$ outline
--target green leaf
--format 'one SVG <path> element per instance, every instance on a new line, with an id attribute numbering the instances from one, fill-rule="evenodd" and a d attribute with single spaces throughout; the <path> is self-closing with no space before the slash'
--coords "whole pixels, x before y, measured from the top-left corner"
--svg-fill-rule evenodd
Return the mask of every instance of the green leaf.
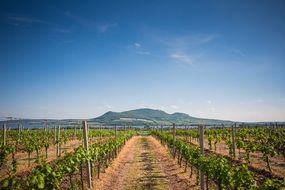
<path id="1" fill-rule="evenodd" d="M 6 179 L 2 182 L 2 187 L 8 187 L 9 185 L 9 181 L 10 180 Z"/>

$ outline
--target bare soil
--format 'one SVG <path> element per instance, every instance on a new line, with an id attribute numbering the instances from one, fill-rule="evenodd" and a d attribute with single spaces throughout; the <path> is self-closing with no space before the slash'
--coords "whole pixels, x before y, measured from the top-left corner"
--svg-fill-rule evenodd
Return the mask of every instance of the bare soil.
<path id="1" fill-rule="evenodd" d="M 32 171 L 30 170 L 38 165 L 36 161 L 37 155 L 36 157 L 36 152 L 35 150 L 32 154 L 31 152 L 30 163 L 30 167 L 28 166 L 29 156 L 28 158 L 28 153 L 19 151 L 20 152 L 16 152 L 15 157 L 15 158 L 17 162 L 17 172 L 12 175 L 14 175 L 25 172 L 26 171 Z M 56 159 L 57 158 L 56 153 L 56 147 L 55 145 L 51 145 L 48 149 L 48 157 L 46 160 L 45 155 L 45 150 L 44 148 L 39 151 L 39 156 L 41 160 L 45 160 L 46 162 L 50 162 Z M 82 144 L 82 141 L 76 140 L 72 140 L 62 145 L 61 150 L 61 156 L 64 156 L 65 153 L 72 152 L 74 149 Z M 8 161 L 2 168 L 0 172 L 0 179 L 4 179 L 4 178 L 9 176 L 9 174 L 12 174 L 11 169 L 12 155 L 9 155 L 7 159 Z"/>
<path id="2" fill-rule="evenodd" d="M 28 152 L 19 151 L 15 153 L 15 158 L 17 162 L 17 171 L 14 173 L 11 168 L 12 156 L 13 155 L 9 155 L 6 160 L 7 160 L 5 164 L 1 167 L 0 174 L 0 180 L 12 175 L 15 176 L 19 176 L 26 175 L 34 168 L 38 165 L 36 151 L 35 151 L 31 153 L 30 162 L 30 167 L 28 164 L 29 161 Z M 39 154 L 40 162 L 44 161 L 48 163 L 52 162 L 57 159 L 56 150 L 56 145 L 51 145 L 48 149 L 48 157 L 46 160 L 46 155 L 45 148 L 42 148 L 39 152 Z M 80 140 L 75 139 L 68 141 L 66 144 L 62 144 L 61 149 L 61 157 L 62 157 L 67 153 L 73 152 L 73 151 L 81 145 L 82 145 L 82 141 Z M 88 142 L 91 144 L 96 143 L 103 142 L 109 139 L 111 137 L 97 137 L 92 139 L 92 141 Z"/>
<path id="3" fill-rule="evenodd" d="M 285 178 L 285 159 L 281 156 L 283 155 L 277 155 L 275 156 L 270 158 L 270 164 L 272 172 L 272 174 L 279 177 L 280 178 Z M 251 166 L 251 167 L 269 172 L 268 168 L 265 161 L 262 160 L 262 153 L 260 152 L 255 152 L 250 154 L 250 162 L 249 166 Z M 217 143 L 216 151 L 214 151 L 214 145 L 212 145 L 212 151 L 218 154 L 225 156 L 229 156 L 229 151 L 228 147 L 224 141 L 220 141 L 222 142 Z M 236 147 L 236 159 L 234 160 L 239 160 L 239 158 L 241 158 L 245 157 L 245 152 L 242 148 L 239 155 L 239 151 Z M 210 148 L 207 139 L 204 139 L 204 146 L 206 150 L 210 150 Z M 195 141 L 197 140 L 191 139 L 191 143 L 196 145 L 199 146 L 199 142 Z M 242 161 L 245 163 L 245 160 Z M 180 138 L 183 139 L 183 137 Z"/>
<path id="4" fill-rule="evenodd" d="M 171 156 L 168 151 L 158 140 L 151 136 L 135 136 L 129 140 L 119 153 L 117 158 L 112 162 L 111 166 L 107 168 L 105 172 L 100 175 L 100 179 L 95 179 L 93 185 L 93 189 L 102 190 L 129 190 L 152 189 L 160 190 L 171 189 L 175 190 L 194 189 L 200 189 L 195 183 L 196 183 L 195 177 L 190 178 L 189 173 L 184 171 L 184 168 L 180 167 Z"/>

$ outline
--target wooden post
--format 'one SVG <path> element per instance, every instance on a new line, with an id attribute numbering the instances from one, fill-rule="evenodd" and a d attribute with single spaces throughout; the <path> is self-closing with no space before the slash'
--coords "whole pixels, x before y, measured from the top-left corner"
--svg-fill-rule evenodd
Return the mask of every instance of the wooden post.
<path id="1" fill-rule="evenodd" d="M 21 126 L 19 122 L 18 125 L 18 132 L 16 146 L 16 153 L 18 151 L 18 147 L 21 140 Z"/>
<path id="2" fill-rule="evenodd" d="M 22 130 L 23 127 L 21 123 L 19 123 L 18 126 L 18 133 L 21 134 Z"/>
<path id="3" fill-rule="evenodd" d="M 57 129 L 57 157 L 60 157 L 60 124 Z"/>
<path id="4" fill-rule="evenodd" d="M 74 131 L 73 138 L 75 141 L 76 137 L 76 125 L 74 125 Z"/>
<path id="5" fill-rule="evenodd" d="M 45 120 L 45 129 L 44 127 L 46 133 L 47 131 L 47 120 Z"/>
<path id="6" fill-rule="evenodd" d="M 184 128 L 184 133 L 185 131 L 184 136 L 184 141 L 187 142 L 187 136 L 189 135 L 186 135 L 187 127 L 187 125 L 185 125 Z"/>
<path id="7" fill-rule="evenodd" d="M 173 132 L 172 130 L 173 136 L 173 148 L 172 146 L 173 150 L 172 149 L 173 153 L 173 154 L 175 158 L 175 139 L 176 141 L 175 136 L 175 132 L 176 134 L 175 127 L 175 123 L 173 123 Z"/>
<path id="8" fill-rule="evenodd" d="M 204 154 L 204 130 L 203 125 L 200 125 L 199 128 L 199 136 L 200 146 L 200 150 L 201 154 Z M 204 177 L 204 173 L 203 175 L 202 171 L 198 172 L 200 173 L 200 178 L 201 190 L 204 190 L 204 180 L 205 182 Z"/>
<path id="9" fill-rule="evenodd" d="M 236 126 L 236 122 L 233 126 L 232 124 L 232 146 L 233 156 L 234 160 L 236 157 L 236 153 L 235 148 L 236 150 L 235 139 L 235 132 L 236 128 L 235 130 Z"/>
<path id="10" fill-rule="evenodd" d="M 57 137 L 56 130 L 57 132 L 56 127 L 57 126 L 54 126 L 54 144 L 56 144 Z"/>
<path id="11" fill-rule="evenodd" d="M 116 124 L 114 129 L 115 131 L 115 140 L 117 140 L 117 125 Z"/>
<path id="12" fill-rule="evenodd" d="M 20 123 L 17 124 L 18 128 L 18 136 L 20 133 Z"/>
<path id="13" fill-rule="evenodd" d="M 7 128 L 5 122 L 3 125 L 3 145 L 6 145 L 6 136 Z"/>
<path id="14" fill-rule="evenodd" d="M 84 132 L 84 148 L 86 149 L 87 155 L 89 152 L 88 137 L 88 129 L 87 122 L 85 121 L 83 121 L 82 124 Z M 92 189 L 92 185 L 91 170 L 90 160 L 88 160 L 87 163 L 87 172 L 88 188 L 91 189 Z"/>

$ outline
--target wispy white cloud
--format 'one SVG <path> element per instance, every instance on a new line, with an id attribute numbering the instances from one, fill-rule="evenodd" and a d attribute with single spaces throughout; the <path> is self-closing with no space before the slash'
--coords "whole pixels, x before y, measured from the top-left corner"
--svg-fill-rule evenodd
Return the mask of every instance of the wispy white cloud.
<path id="1" fill-rule="evenodd" d="M 141 47 L 141 44 L 136 42 L 135 41 L 134 46 L 139 47 Z"/>
<path id="2" fill-rule="evenodd" d="M 178 36 L 158 37 L 158 38 L 161 43 L 171 48 L 174 48 L 183 49 L 195 46 L 200 46 L 211 42 L 217 38 L 219 36 L 216 34 L 192 34 L 188 35 Z"/>
<path id="3" fill-rule="evenodd" d="M 104 33 L 111 29 L 112 28 L 116 27 L 118 24 L 116 23 L 106 23 L 108 22 L 104 23 L 96 24 L 96 27 L 99 32 Z"/>
<path id="4" fill-rule="evenodd" d="M 190 65 L 194 63 L 194 59 L 201 57 L 201 52 L 197 52 L 197 47 L 199 47 L 208 43 L 210 43 L 218 37 L 218 35 L 214 34 L 197 34 L 193 35 L 177 36 L 164 39 L 163 43 L 165 44 L 167 49 L 168 49 L 168 52 L 172 52 L 169 55 L 170 58 L 180 62 L 182 62 Z M 193 52 L 190 54 L 186 52 L 188 52 Z"/>
<path id="5" fill-rule="evenodd" d="M 143 47 L 143 45 L 141 43 L 135 42 L 133 44 L 129 45 L 126 47 L 127 51 L 128 51 L 141 55 L 151 55 L 151 52 L 146 49 L 148 48 Z"/>
<path id="6" fill-rule="evenodd" d="M 193 61 L 190 56 L 182 53 L 172 53 L 174 54 L 170 54 L 169 57 L 177 61 L 182 62 L 188 64 L 192 64 L 193 62 Z"/>
<path id="7" fill-rule="evenodd" d="M 112 28 L 114 28 L 118 26 L 118 23 L 116 22 L 97 22 L 89 18 L 87 18 L 73 14 L 72 14 L 69 12 L 64 12 L 64 14 L 66 17 L 71 19 L 78 24 L 85 27 L 96 29 L 98 32 L 103 33 L 107 32 L 108 31 Z"/>
<path id="8" fill-rule="evenodd" d="M 164 45 L 170 48 L 184 48 L 190 46 L 194 46 L 203 45 L 212 42 L 217 39 L 221 36 L 219 33 L 204 33 L 198 32 L 200 33 L 194 33 L 192 32 L 176 34 L 168 32 L 162 29 L 157 28 L 145 25 L 141 28 L 141 29 L 144 35 L 148 37 L 150 39 L 159 44 Z"/>
<path id="9" fill-rule="evenodd" d="M 47 22 L 43 20 L 30 17 L 24 16 L 9 16 L 8 19 L 14 21 L 18 22 L 31 23 L 47 23 Z"/>
<path id="10" fill-rule="evenodd" d="M 44 25 L 49 28 L 50 28 L 50 31 L 57 33 L 67 34 L 68 33 L 72 33 L 74 28 L 72 27 L 66 28 L 68 27 L 61 26 L 61 25 L 54 22 L 52 22 L 45 20 L 31 17 L 27 16 L 9 16 L 8 19 L 12 25 L 17 26 L 22 26 L 30 24 L 40 24 Z"/>
<path id="11" fill-rule="evenodd" d="M 215 33 L 205 34 L 201 33 L 193 34 L 190 33 L 182 35 L 173 34 L 162 32 L 164 31 L 151 30 L 153 34 L 149 34 L 152 40 L 157 43 L 158 47 L 165 52 L 165 56 L 173 60 L 191 65 L 192 64 L 198 60 L 204 60 L 205 58 L 205 51 L 207 51 L 207 48 L 201 48 L 213 42 L 220 37 L 220 35 Z"/>

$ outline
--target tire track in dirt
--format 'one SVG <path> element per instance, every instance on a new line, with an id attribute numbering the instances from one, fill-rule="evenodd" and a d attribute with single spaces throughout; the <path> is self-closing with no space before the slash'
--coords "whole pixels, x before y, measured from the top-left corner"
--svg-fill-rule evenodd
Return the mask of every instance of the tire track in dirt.
<path id="1" fill-rule="evenodd" d="M 152 189 L 158 190 L 173 189 L 177 190 L 188 189 L 200 189 L 195 184 L 194 178 L 189 178 L 189 174 L 184 172 L 184 168 L 179 167 L 171 157 L 166 148 L 157 140 L 151 136 L 135 136 L 127 142 L 118 156 L 112 163 L 110 167 L 101 175 L 100 179 L 94 179 L 93 189 L 104 190 L 110 189 L 115 190 L 129 190 Z"/>
<path id="2" fill-rule="evenodd" d="M 196 183 L 196 174 L 193 174 L 192 178 L 190 178 L 190 174 L 189 172 L 185 172 L 185 168 L 184 167 L 180 167 L 170 154 L 170 152 L 156 139 L 152 136 L 149 136 L 148 139 L 153 151 L 157 158 L 157 163 L 160 167 L 167 177 L 168 182 L 169 180 L 170 187 L 167 189 L 180 190 L 184 190 L 188 189 L 197 190 L 201 188 Z"/>

